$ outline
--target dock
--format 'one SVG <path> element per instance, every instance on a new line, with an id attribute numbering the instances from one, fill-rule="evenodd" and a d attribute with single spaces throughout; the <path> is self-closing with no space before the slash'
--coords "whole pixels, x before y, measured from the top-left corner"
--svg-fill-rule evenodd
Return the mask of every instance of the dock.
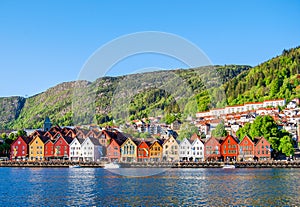
<path id="1" fill-rule="evenodd" d="M 260 161 L 254 162 L 256 161 L 248 162 L 225 162 L 227 163 L 221 162 L 123 162 L 119 163 L 122 168 L 222 168 L 226 164 L 235 165 L 236 168 L 300 168 L 300 161 L 279 161 L 274 160 L 270 161 Z M 106 162 L 82 162 L 60 161 L 41 161 L 37 162 L 27 161 L 0 161 L 0 167 L 20 167 L 43 168 L 68 168 L 69 166 L 78 165 L 81 167 L 92 168 L 103 168 Z"/>

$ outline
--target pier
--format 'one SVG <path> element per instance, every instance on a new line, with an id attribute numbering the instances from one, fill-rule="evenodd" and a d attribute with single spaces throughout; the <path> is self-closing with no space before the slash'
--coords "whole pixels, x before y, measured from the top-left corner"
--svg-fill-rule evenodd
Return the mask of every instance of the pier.
<path id="1" fill-rule="evenodd" d="M 236 168 L 300 168 L 300 161 L 279 161 L 274 160 L 270 161 L 246 162 L 231 162 L 227 163 L 221 162 L 127 162 L 123 162 L 119 163 L 122 168 L 222 168 L 226 164 L 235 165 Z M 106 162 L 82 162 L 60 161 L 43 161 L 39 162 L 23 161 L 0 161 L 0 167 L 36 167 L 36 168 L 40 167 L 45 168 L 49 167 L 56 168 L 68 168 L 69 166 L 78 165 L 81 167 L 94 168 L 103 168 Z"/>

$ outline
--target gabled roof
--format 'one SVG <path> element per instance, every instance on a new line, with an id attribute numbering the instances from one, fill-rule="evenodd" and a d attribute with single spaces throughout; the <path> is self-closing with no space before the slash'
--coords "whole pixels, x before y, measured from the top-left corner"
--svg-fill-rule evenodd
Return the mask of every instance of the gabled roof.
<path id="1" fill-rule="evenodd" d="M 249 136 L 245 135 L 242 140 L 241 140 L 239 144 L 243 142 L 245 138 L 246 139 L 249 139 L 252 143 L 253 144 L 255 143 L 253 141 Z"/>
<path id="2" fill-rule="evenodd" d="M 50 142 L 53 144 L 54 144 L 55 140 L 49 139 L 44 143 L 46 144 Z"/>
<path id="3" fill-rule="evenodd" d="M 76 139 L 80 144 L 80 145 L 86 140 L 82 138 L 75 137 L 70 144 L 74 142 L 75 142 Z"/>
<path id="4" fill-rule="evenodd" d="M 96 145 L 101 145 L 98 139 L 94 138 L 88 138 L 86 139 L 90 139 L 93 144 Z"/>
<path id="5" fill-rule="evenodd" d="M 263 139 L 269 143 L 270 145 L 270 143 L 266 138 L 262 137 L 257 137 L 259 138 L 254 138 L 254 142 L 256 146 L 262 139 Z"/>
<path id="6" fill-rule="evenodd" d="M 73 141 L 73 138 L 68 136 L 63 136 L 62 138 L 69 144 Z"/>
<path id="7" fill-rule="evenodd" d="M 185 138 L 179 143 L 182 144 L 185 142 L 190 143 L 188 144 L 192 145 L 192 140 L 188 139 L 189 138 Z"/>
<path id="8" fill-rule="evenodd" d="M 19 136 L 16 140 L 15 139 L 11 145 L 13 145 L 18 139 L 22 139 L 27 145 L 31 142 L 32 138 L 33 137 L 23 136 Z"/>
<path id="9" fill-rule="evenodd" d="M 236 137 L 229 135 L 227 135 L 224 139 L 221 144 L 226 140 L 230 138 L 231 138 L 235 141 L 236 141 L 238 145 L 239 141 Z"/>
<path id="10" fill-rule="evenodd" d="M 193 141 L 201 137 L 195 133 L 193 134 L 192 135 L 190 138 L 191 141 Z"/>
<path id="11" fill-rule="evenodd" d="M 41 136 L 36 136 L 34 137 L 33 137 L 29 144 L 31 144 L 37 137 L 40 138 L 41 141 L 45 144 L 50 138 L 49 137 Z"/>

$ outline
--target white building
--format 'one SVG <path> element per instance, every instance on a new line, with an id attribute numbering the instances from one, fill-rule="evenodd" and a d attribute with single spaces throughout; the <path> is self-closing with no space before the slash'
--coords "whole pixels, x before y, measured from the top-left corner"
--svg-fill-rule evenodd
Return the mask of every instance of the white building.
<path id="1" fill-rule="evenodd" d="M 180 160 L 189 161 L 191 159 L 193 159 L 192 154 L 192 145 L 190 140 L 186 138 L 185 138 L 180 142 L 179 147 L 179 156 Z"/>
<path id="2" fill-rule="evenodd" d="M 192 143 L 192 153 L 193 161 L 203 161 L 204 159 L 204 145 L 202 141 L 198 138 L 196 138 Z"/>
<path id="3" fill-rule="evenodd" d="M 81 145 L 84 141 L 84 139 L 78 138 L 74 138 L 72 142 L 71 141 L 70 146 L 69 157 L 71 161 L 82 161 L 82 154 Z"/>
<path id="4" fill-rule="evenodd" d="M 101 157 L 103 154 L 103 148 L 98 139 L 89 137 L 85 139 L 81 146 L 82 154 L 83 161 L 98 161 Z"/>

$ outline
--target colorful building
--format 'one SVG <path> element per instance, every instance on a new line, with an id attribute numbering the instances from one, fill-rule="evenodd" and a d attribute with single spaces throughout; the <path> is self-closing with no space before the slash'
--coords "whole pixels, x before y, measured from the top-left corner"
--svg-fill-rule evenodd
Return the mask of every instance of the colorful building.
<path id="1" fill-rule="evenodd" d="M 150 161 L 153 161 L 158 162 L 162 161 L 163 153 L 163 149 L 162 145 L 161 145 L 159 140 L 153 140 L 149 148 L 150 154 Z"/>
<path id="2" fill-rule="evenodd" d="M 169 136 L 164 142 L 162 145 L 163 147 L 163 160 L 166 161 L 179 161 L 179 141 L 176 140 L 173 136 Z"/>
<path id="3" fill-rule="evenodd" d="M 227 136 L 223 141 L 221 144 L 221 154 L 223 157 L 224 161 L 237 161 L 238 156 L 239 152 L 239 148 L 238 141 L 237 139 L 230 135 L 227 135 Z"/>
<path id="4" fill-rule="evenodd" d="M 137 146 L 136 142 L 132 139 L 131 138 L 127 138 L 125 142 L 121 145 L 121 161 L 124 162 L 136 162 L 137 160 Z"/>
<path id="5" fill-rule="evenodd" d="M 263 137 L 256 139 L 256 141 L 254 153 L 255 157 L 259 158 L 257 159 L 260 160 L 267 160 L 271 158 L 271 146 L 269 142 Z"/>
<path id="6" fill-rule="evenodd" d="M 204 144 L 204 149 L 205 147 L 204 154 L 205 160 L 210 161 L 219 161 L 221 158 L 221 154 L 220 149 L 221 151 L 221 146 L 222 140 L 217 139 L 213 137 L 210 137 Z"/>
<path id="7" fill-rule="evenodd" d="M 239 144 L 239 154 L 238 156 L 239 160 L 248 161 L 252 161 L 254 157 L 254 142 L 247 136 L 245 136 Z"/>
<path id="8" fill-rule="evenodd" d="M 29 160 L 32 161 L 40 161 L 44 160 L 44 147 L 45 143 L 50 139 L 48 137 L 40 136 L 35 136 L 31 141 L 29 144 Z"/>
<path id="9" fill-rule="evenodd" d="M 24 161 L 28 159 L 28 145 L 30 142 L 32 140 L 28 137 L 19 136 L 11 145 L 10 158 L 12 160 L 20 160 Z"/>
<path id="10" fill-rule="evenodd" d="M 149 148 L 150 143 L 145 141 L 141 141 L 138 145 L 137 150 L 137 161 L 140 162 L 145 162 L 149 161 L 150 155 L 150 146 Z"/>

